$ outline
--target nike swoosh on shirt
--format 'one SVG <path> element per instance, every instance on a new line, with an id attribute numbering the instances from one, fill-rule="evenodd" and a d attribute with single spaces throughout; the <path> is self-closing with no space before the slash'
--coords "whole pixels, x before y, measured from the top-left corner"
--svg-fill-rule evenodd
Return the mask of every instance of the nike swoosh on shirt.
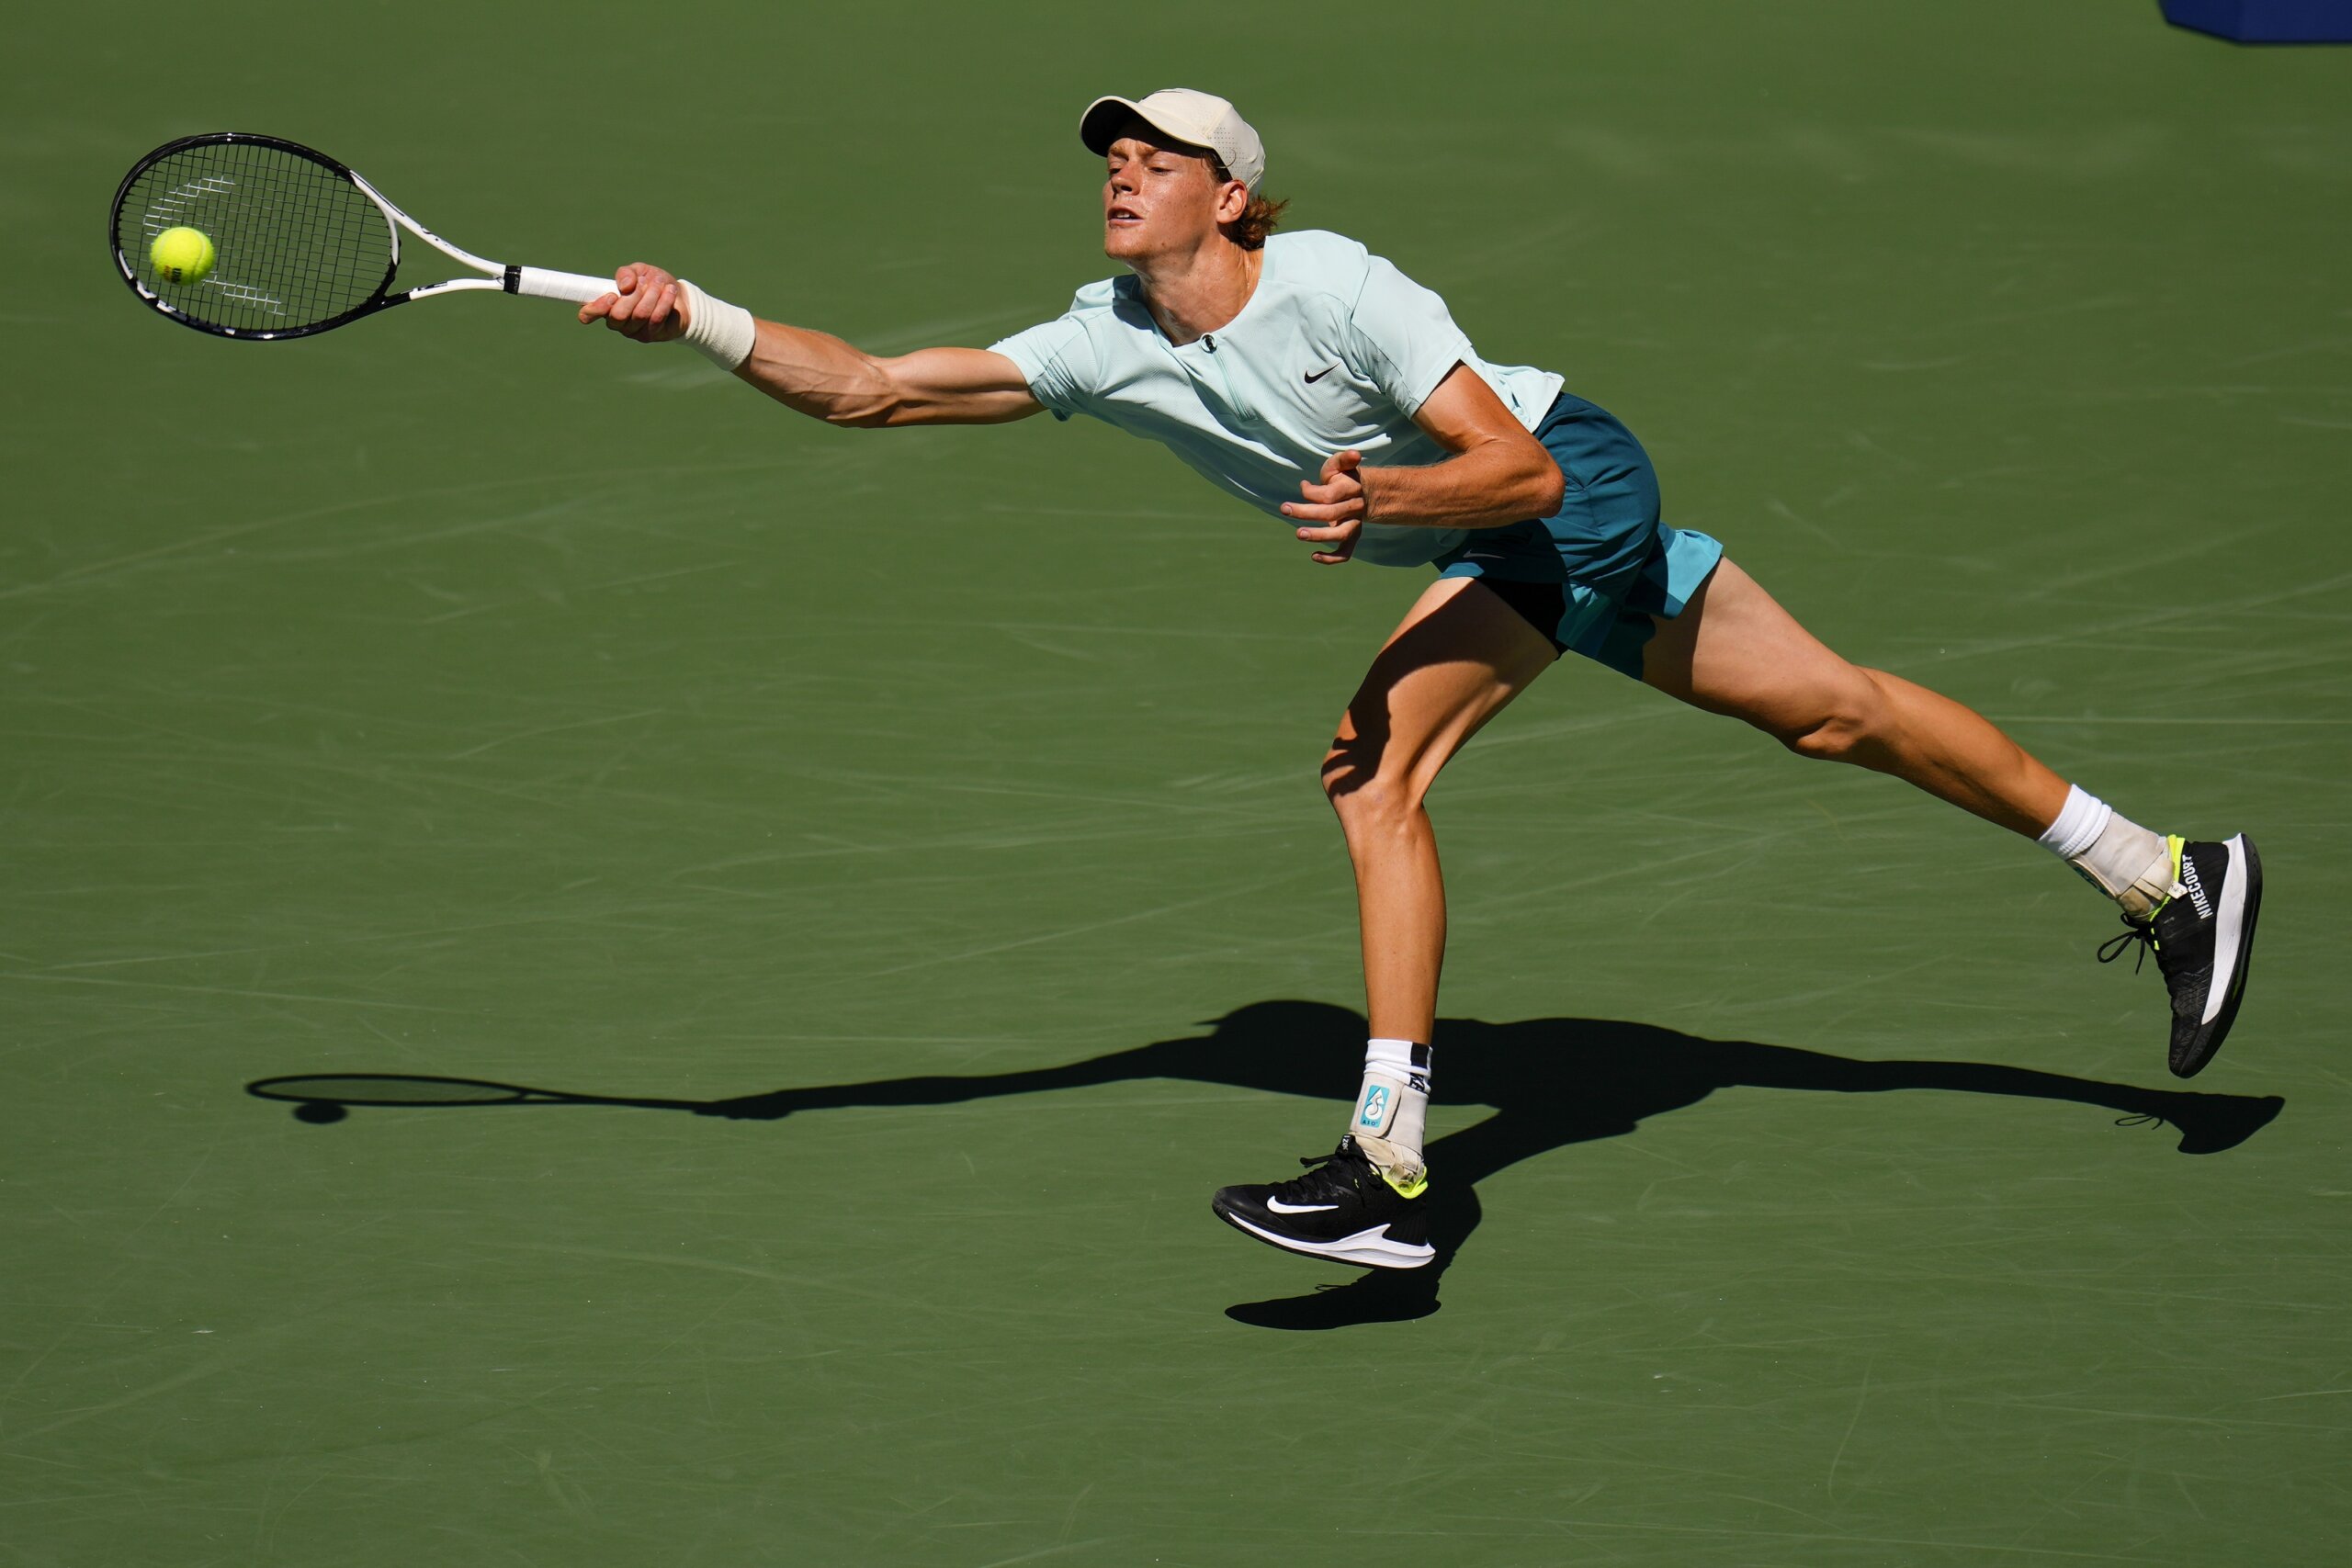
<path id="1" fill-rule="evenodd" d="M 1268 1198 L 1265 1205 L 1270 1212 L 1287 1214 L 1296 1214 L 1337 1210 L 1337 1204 L 1302 1205 L 1292 1205 L 1279 1199 Z"/>
<path id="2" fill-rule="evenodd" d="M 1315 373 L 1305 375 L 1305 382 L 1312 385 L 1340 367 L 1335 364 Z"/>

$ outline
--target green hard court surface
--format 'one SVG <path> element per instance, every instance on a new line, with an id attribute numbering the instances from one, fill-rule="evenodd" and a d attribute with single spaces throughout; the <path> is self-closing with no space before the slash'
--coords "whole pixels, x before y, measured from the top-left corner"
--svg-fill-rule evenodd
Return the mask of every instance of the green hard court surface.
<path id="1" fill-rule="evenodd" d="M 12 20 L 2 106 L 0 688 L 0 1562 L 46 1565 L 526 1564 L 2321 1564 L 2352 1527 L 2344 973 L 2352 592 L 2352 50 L 2246 50 L 2167 28 L 2143 0 L 1400 6 L 45 6 Z M 792 417 L 678 350 L 634 347 L 537 300 L 442 300 L 284 347 L 211 341 L 141 310 L 98 248 L 113 181 L 148 146 L 200 129 L 267 130 L 337 152 L 444 233 L 504 259 L 586 270 L 640 256 L 876 350 L 992 341 L 1102 275 L 1083 103 L 1179 82 L 1225 90 L 1263 128 L 1294 225 L 1348 231 L 1441 290 L 1488 355 L 1555 367 L 1645 436 L 1676 520 L 1706 528 L 1834 646 L 1981 706 L 2064 773 L 2152 823 L 2258 837 L 2272 880 L 2253 992 L 2228 1050 L 2188 1089 L 2165 1074 L 2159 981 L 2091 960 L 2113 917 L 2046 855 L 1882 778 L 1808 762 L 1598 670 L 1563 667 L 1492 728 L 1437 792 L 1454 917 L 1433 1119 L 1445 1268 L 1363 1282 L 1226 1230 L 1206 1196 L 1330 1145 L 1362 1043 L 1351 881 L 1314 773 L 1328 728 L 1417 574 L 1314 568 L 1282 529 L 1101 425 L 844 434 Z M 457 1076 L 651 1104 L 373 1108 L 305 1122 L 248 1084 L 318 1074 Z"/>

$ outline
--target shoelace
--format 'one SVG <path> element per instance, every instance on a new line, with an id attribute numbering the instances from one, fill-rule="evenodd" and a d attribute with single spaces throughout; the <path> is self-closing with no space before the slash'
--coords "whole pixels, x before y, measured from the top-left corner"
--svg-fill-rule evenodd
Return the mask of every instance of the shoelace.
<path id="1" fill-rule="evenodd" d="M 1306 1174 L 1281 1184 L 1275 1190 L 1287 1201 L 1351 1195 L 1359 1190 L 1358 1181 L 1351 1176 L 1341 1176 L 1339 1171 L 1347 1166 L 1347 1156 L 1356 1152 L 1344 1144 L 1329 1153 L 1311 1156 L 1299 1156 L 1299 1163 L 1308 1168 Z"/>
<path id="2" fill-rule="evenodd" d="M 2140 972 L 2149 953 L 2158 952 L 2161 965 L 2161 951 L 2153 929 L 2153 921 L 2136 921 L 2126 915 L 2124 931 L 2104 942 L 2096 952 L 2098 962 L 2105 964 L 2117 961 L 2135 942 L 2140 944 L 2134 957 L 2134 975 Z"/>

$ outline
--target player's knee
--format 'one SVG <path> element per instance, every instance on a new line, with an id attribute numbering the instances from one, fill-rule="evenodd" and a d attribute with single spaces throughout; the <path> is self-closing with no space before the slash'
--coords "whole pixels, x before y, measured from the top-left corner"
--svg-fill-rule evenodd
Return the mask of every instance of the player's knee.
<path id="1" fill-rule="evenodd" d="M 1883 734 L 1887 710 L 1883 695 L 1869 671 L 1856 668 L 1849 681 L 1840 682 L 1804 721 L 1775 729 L 1776 737 L 1792 752 L 1815 760 L 1859 762 Z"/>
<path id="2" fill-rule="evenodd" d="M 1344 740 L 1335 742 L 1324 759 L 1320 770 L 1320 781 L 1325 795 L 1336 805 L 1340 795 L 1348 788 L 1359 770 L 1360 764 Z"/>
<path id="3" fill-rule="evenodd" d="M 1379 773 L 1380 749 L 1343 731 L 1332 743 L 1321 763 L 1320 781 L 1325 795 L 1338 808 L 1343 800 L 1361 792 Z"/>
<path id="4" fill-rule="evenodd" d="M 1784 745 L 1794 753 L 1810 759 L 1834 761 L 1849 760 L 1860 740 L 1860 732 L 1849 719 L 1829 716 L 1810 727 L 1782 734 L 1780 738 Z"/>
<path id="5" fill-rule="evenodd" d="M 1353 768 L 1335 752 L 1333 761 L 1327 761 L 1323 776 L 1325 791 L 1351 840 L 1380 837 L 1404 830 L 1419 809 L 1419 793 L 1408 784 L 1375 770 Z"/>

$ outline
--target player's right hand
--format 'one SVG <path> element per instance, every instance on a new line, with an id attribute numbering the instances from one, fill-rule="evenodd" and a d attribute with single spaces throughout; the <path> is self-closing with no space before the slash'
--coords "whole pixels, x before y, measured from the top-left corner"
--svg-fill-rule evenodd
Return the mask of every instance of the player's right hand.
<path id="1" fill-rule="evenodd" d="M 1351 449 L 1333 455 L 1322 463 L 1317 481 L 1301 483 L 1302 502 L 1283 504 L 1282 514 L 1303 524 L 1295 532 L 1299 540 L 1322 546 L 1311 557 L 1318 565 L 1344 564 L 1351 558 L 1360 541 L 1367 512 L 1365 489 L 1361 471 L 1361 453 Z"/>
<path id="2" fill-rule="evenodd" d="M 602 320 L 608 328 L 639 343 L 673 342 L 683 335 L 686 323 L 682 290 L 674 276 L 648 264 L 629 264 L 616 270 L 616 289 L 582 306 L 578 320 L 584 325 Z"/>

